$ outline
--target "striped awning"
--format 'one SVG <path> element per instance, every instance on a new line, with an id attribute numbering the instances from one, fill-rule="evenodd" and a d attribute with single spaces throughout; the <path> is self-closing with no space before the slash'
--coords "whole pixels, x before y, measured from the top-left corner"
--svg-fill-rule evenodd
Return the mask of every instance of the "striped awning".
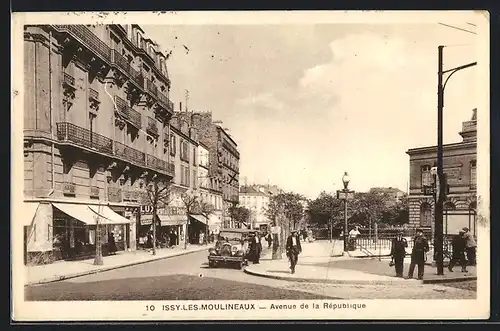
<path id="1" fill-rule="evenodd" d="M 160 221 L 161 226 L 170 226 L 181 225 L 186 223 L 186 216 L 184 215 L 157 215 L 157 216 Z M 152 215 L 141 215 L 140 225 L 148 225 L 152 224 Z"/>

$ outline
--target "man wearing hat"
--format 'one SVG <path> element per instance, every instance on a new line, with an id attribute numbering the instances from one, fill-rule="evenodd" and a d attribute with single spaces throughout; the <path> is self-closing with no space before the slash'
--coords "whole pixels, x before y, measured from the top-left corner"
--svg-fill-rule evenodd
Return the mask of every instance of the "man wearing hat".
<path id="1" fill-rule="evenodd" d="M 403 236 L 403 231 L 399 230 L 397 236 L 397 237 L 392 240 L 391 250 L 390 254 L 392 258 L 392 262 L 394 263 L 396 273 L 396 277 L 403 277 L 404 259 L 406 255 L 406 249 L 408 246 L 407 240 Z"/>
<path id="2" fill-rule="evenodd" d="M 477 245 L 472 234 L 467 227 L 463 227 L 464 234 L 463 236 L 465 240 L 465 248 L 467 255 L 468 264 L 472 266 L 476 266 L 476 249 Z"/>
<path id="3" fill-rule="evenodd" d="M 465 254 L 466 242 L 464 236 L 465 232 L 463 229 L 459 229 L 459 234 L 454 237 L 452 241 L 452 257 L 449 264 L 448 269 L 451 273 L 453 270 L 453 268 L 458 261 L 460 263 L 462 272 L 467 272 L 466 268 L 467 262 L 465 258 Z"/>
<path id="4" fill-rule="evenodd" d="M 411 257 L 411 261 L 409 269 L 408 278 L 412 280 L 414 271 L 416 264 L 418 267 L 418 279 L 422 281 L 424 274 L 424 269 L 426 258 L 426 254 L 429 250 L 429 246 L 427 240 L 424 236 L 421 228 L 416 229 L 416 235 L 414 239 L 414 244 L 412 250 Z"/>
<path id="5" fill-rule="evenodd" d="M 302 252 L 299 236 L 296 230 L 294 229 L 288 237 L 286 243 L 286 254 L 290 261 L 290 265 L 291 273 L 294 274 L 295 272 L 295 267 L 298 261 L 298 255 Z"/>

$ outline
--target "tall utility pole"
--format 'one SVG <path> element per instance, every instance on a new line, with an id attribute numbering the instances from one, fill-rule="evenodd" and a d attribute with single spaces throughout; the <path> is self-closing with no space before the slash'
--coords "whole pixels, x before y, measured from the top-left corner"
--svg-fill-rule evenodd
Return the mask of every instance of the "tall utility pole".
<path id="1" fill-rule="evenodd" d="M 443 50 L 445 46 L 440 45 L 438 48 L 438 87 L 437 132 L 437 178 L 439 185 L 436 199 L 435 210 L 435 234 L 434 243 L 435 257 L 437 268 L 437 275 L 444 275 L 443 258 L 443 239 L 444 235 L 443 230 L 443 209 L 446 187 L 443 166 L 443 119 L 444 97 L 444 92 L 447 82 L 454 73 L 460 70 L 477 65 L 477 62 L 475 62 L 447 70 L 443 70 Z M 443 74 L 450 73 L 446 79 L 443 84 Z"/>
<path id="2" fill-rule="evenodd" d="M 444 46 L 438 46 L 438 91 L 437 136 L 437 175 L 439 183 L 443 183 L 443 125 L 443 101 L 444 97 L 443 84 L 443 50 Z M 437 199 L 435 209 L 435 229 L 434 248 L 436 256 L 437 274 L 442 276 L 444 272 L 443 263 L 443 192 L 444 194 L 443 185 L 439 185 L 439 192 L 437 192 Z"/>

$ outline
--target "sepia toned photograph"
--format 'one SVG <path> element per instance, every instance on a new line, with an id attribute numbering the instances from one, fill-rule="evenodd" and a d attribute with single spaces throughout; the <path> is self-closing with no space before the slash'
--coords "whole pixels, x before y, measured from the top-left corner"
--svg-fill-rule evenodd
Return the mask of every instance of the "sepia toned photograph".
<path id="1" fill-rule="evenodd" d="M 11 205 L 13 320 L 121 320 L 134 319 L 177 320 L 242 319 L 485 318 L 489 316 L 489 28 L 487 12 L 297 12 L 51 13 L 13 14 L 13 62 L 12 179 L 14 183 Z"/>

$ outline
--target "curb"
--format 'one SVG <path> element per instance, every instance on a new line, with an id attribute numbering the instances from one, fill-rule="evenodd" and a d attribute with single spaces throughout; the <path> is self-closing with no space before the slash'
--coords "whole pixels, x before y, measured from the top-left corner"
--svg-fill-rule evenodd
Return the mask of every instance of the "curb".
<path id="1" fill-rule="evenodd" d="M 204 247 L 203 249 L 199 249 L 190 251 L 183 251 L 170 255 L 166 256 L 158 257 L 152 259 L 137 261 L 110 267 L 106 267 L 98 269 L 86 271 L 68 275 L 63 275 L 55 277 L 48 278 L 33 282 L 29 282 L 24 285 L 25 287 L 50 283 L 76 278 L 84 276 L 123 268 L 157 261 L 179 256 L 185 255 L 198 252 L 203 251 L 208 248 Z"/>
<path id="2" fill-rule="evenodd" d="M 453 283 L 467 281 L 477 280 L 477 276 L 462 276 L 464 277 L 446 278 L 426 279 L 425 279 L 421 282 L 424 284 L 434 284 Z"/>
<path id="3" fill-rule="evenodd" d="M 367 280 L 345 280 L 323 279 L 311 279 L 295 277 L 287 277 L 275 275 L 271 275 L 267 273 L 254 271 L 245 266 L 244 272 L 250 275 L 267 278 L 290 281 L 294 282 L 311 283 L 320 283 L 339 284 L 362 285 L 389 285 L 404 284 L 407 282 L 401 281 L 395 281 L 389 280 L 385 281 L 377 280 L 379 281 Z M 407 280 L 410 282 L 414 282 L 417 280 Z"/>

